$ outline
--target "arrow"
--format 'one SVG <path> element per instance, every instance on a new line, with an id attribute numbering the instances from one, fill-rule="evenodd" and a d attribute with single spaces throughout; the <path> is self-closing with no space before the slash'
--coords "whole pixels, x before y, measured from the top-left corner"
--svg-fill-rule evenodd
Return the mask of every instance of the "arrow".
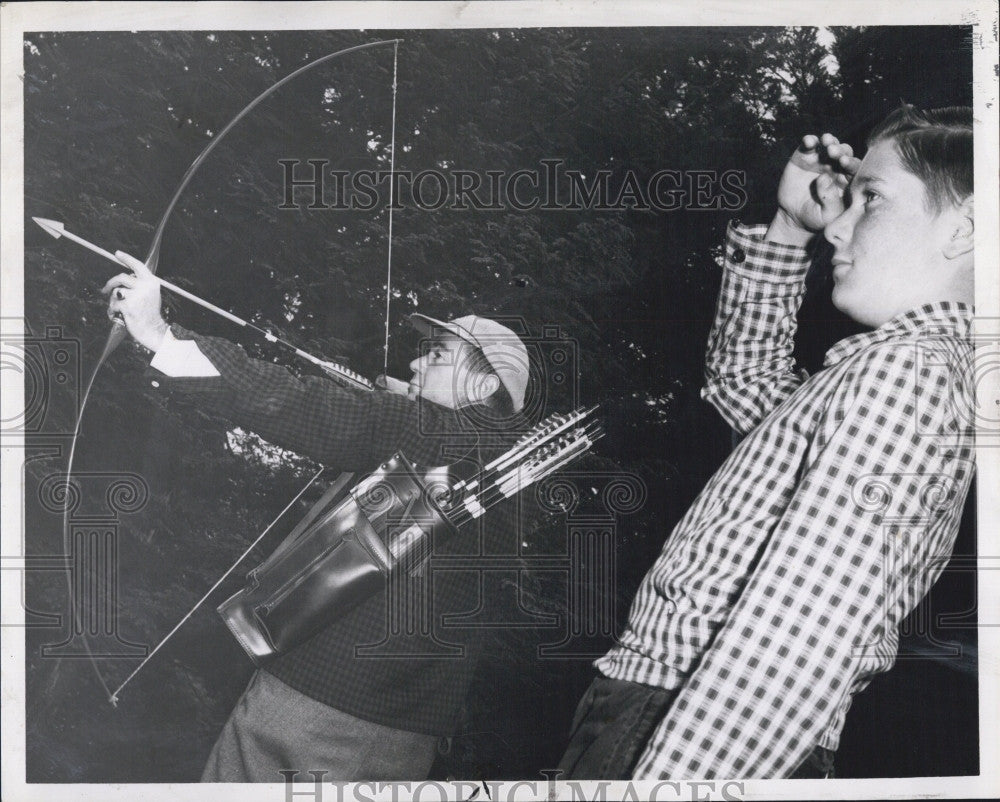
<path id="1" fill-rule="evenodd" d="M 197 296 L 154 274 L 152 278 L 162 287 L 183 297 L 241 326 L 257 332 L 270 342 L 278 343 L 293 351 L 300 357 L 317 366 L 333 378 L 344 381 L 350 385 L 370 390 L 375 388 L 368 380 L 356 373 L 340 365 L 322 360 L 267 331 Z M 62 222 L 36 217 L 31 217 L 41 228 L 55 238 L 64 237 L 113 262 L 119 267 L 127 267 L 116 255 L 67 230 Z"/>
<path id="2" fill-rule="evenodd" d="M 36 217 L 31 218 L 44 230 L 55 238 L 65 237 L 75 242 L 115 263 L 120 267 L 124 266 L 117 256 L 102 248 L 67 230 L 62 222 Z M 155 275 L 153 277 L 161 286 L 206 308 L 242 326 L 256 327 L 223 309 L 210 303 L 179 287 Z"/>

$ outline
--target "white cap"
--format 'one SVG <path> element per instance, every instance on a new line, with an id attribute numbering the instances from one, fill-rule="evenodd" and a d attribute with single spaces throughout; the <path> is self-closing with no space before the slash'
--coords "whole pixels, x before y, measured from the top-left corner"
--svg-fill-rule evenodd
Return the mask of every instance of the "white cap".
<path id="1" fill-rule="evenodd" d="M 447 323 L 415 312 L 409 318 L 411 325 L 427 337 L 443 331 L 450 332 L 480 351 L 496 374 L 512 399 L 514 412 L 522 411 L 524 399 L 530 376 L 530 365 L 526 347 L 515 332 L 495 321 L 474 315 L 463 316 Z"/>

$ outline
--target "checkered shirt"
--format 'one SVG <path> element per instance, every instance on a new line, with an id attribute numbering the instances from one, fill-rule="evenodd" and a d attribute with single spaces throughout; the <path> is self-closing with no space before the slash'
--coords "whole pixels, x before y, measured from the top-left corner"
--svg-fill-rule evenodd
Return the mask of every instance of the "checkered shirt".
<path id="1" fill-rule="evenodd" d="M 479 520 L 462 528 L 461 536 L 435 545 L 430 567 L 413 580 L 401 576 L 393 594 L 378 594 L 357 606 L 309 640 L 268 663 L 266 670 L 305 695 L 362 719 L 405 730 L 436 735 L 453 735 L 463 730 L 467 693 L 482 661 L 501 657 L 490 650 L 490 630 L 478 624 L 487 623 L 503 600 L 490 598 L 484 591 L 486 569 L 502 555 L 518 555 L 519 524 L 530 517 L 522 494 L 494 506 Z M 174 325 L 173 332 L 178 339 L 192 339 L 221 375 L 214 377 L 168 377 L 151 369 L 150 380 L 164 392 L 187 398 L 260 435 L 264 439 L 339 470 L 355 471 L 357 481 L 399 450 L 420 466 L 452 465 L 462 459 L 487 460 L 513 440 L 483 406 L 454 411 L 435 404 L 388 393 L 347 390 L 320 376 L 297 377 L 281 366 L 250 359 L 240 347 L 220 338 L 199 336 Z"/>
<path id="2" fill-rule="evenodd" d="M 787 777 L 817 744 L 835 751 L 852 696 L 895 662 L 899 624 L 933 585 L 950 555 L 973 472 L 971 307 L 956 303 L 938 303 L 910 310 L 874 331 L 843 339 L 827 352 L 824 370 L 805 380 L 793 370 L 792 346 L 808 260 L 805 250 L 764 241 L 765 227 L 729 226 L 723 282 L 708 350 L 704 395 L 745 438 L 713 476 L 673 532 L 634 600 L 626 633 L 596 665 L 606 676 L 680 691 L 654 732 L 635 768 L 636 778 Z"/>

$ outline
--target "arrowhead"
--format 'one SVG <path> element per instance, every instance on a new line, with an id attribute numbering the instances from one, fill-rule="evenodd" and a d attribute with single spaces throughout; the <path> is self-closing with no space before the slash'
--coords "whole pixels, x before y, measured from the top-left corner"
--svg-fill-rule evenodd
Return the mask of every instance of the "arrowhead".
<path id="1" fill-rule="evenodd" d="M 61 237 L 65 228 L 64 224 L 60 222 L 48 219 L 36 217 L 31 218 L 35 222 L 48 233 L 55 238 Z"/>

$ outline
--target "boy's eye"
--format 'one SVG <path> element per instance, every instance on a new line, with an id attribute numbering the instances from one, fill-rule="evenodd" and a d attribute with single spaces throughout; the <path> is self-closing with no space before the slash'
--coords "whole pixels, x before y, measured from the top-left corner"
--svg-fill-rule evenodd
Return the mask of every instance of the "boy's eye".
<path id="1" fill-rule="evenodd" d="M 867 204 L 875 200 L 880 197 L 878 193 L 874 191 L 870 190 L 865 190 L 863 193 L 864 202 Z"/>

